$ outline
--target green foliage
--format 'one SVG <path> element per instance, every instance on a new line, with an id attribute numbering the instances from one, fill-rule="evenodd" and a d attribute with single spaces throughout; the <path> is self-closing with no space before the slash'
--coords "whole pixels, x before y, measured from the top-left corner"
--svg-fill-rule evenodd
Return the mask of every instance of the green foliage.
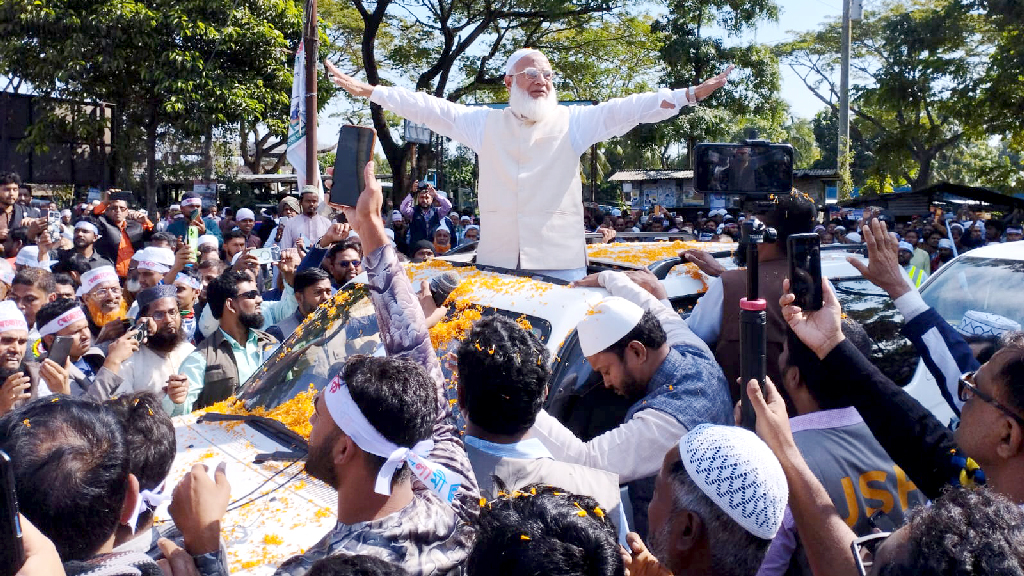
<path id="1" fill-rule="evenodd" d="M 807 119 L 791 117 L 783 128 L 784 135 L 782 142 L 788 143 L 794 147 L 794 168 L 799 169 L 811 168 L 822 156 L 816 142 L 813 122 Z"/>

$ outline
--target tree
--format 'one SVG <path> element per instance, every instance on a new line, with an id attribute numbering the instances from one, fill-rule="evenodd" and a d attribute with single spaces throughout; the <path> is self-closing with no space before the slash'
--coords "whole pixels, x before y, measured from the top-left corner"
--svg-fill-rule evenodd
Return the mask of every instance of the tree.
<path id="1" fill-rule="evenodd" d="M 39 94 L 79 101 L 106 101 L 117 107 L 113 129 L 118 138 L 115 161 L 120 181 L 131 182 L 134 162 L 141 155 L 146 165 L 144 181 L 148 208 L 155 209 L 157 181 L 157 152 L 160 139 L 172 129 L 191 137 L 212 139 L 212 128 L 248 118 L 263 118 L 281 96 L 281 78 L 291 73 L 285 64 L 300 35 L 302 11 L 292 0 L 243 1 L 213 0 L 129 0 L 113 3 L 102 0 L 7 0 L 0 24 L 6 32 L 0 42 L 0 72 L 27 80 Z"/>
<path id="2" fill-rule="evenodd" d="M 666 36 L 660 52 L 667 68 L 663 80 L 671 88 L 681 88 L 697 84 L 722 70 L 729 62 L 737 66 L 728 86 L 716 92 L 699 107 L 684 109 L 676 119 L 661 124 L 655 129 L 668 133 L 669 139 L 676 141 L 686 140 L 689 158 L 697 141 L 719 141 L 736 129 L 738 117 L 757 121 L 762 129 L 770 131 L 782 128 L 786 107 L 779 94 L 781 84 L 777 57 L 768 47 L 756 44 L 727 46 L 724 38 L 708 35 L 708 30 L 717 25 L 734 37 L 762 22 L 777 21 L 779 12 L 774 0 L 756 0 L 740 3 L 724 0 L 670 0 L 668 16 L 655 24 L 654 30 Z"/>
<path id="3" fill-rule="evenodd" d="M 807 119 L 791 117 L 783 127 L 785 135 L 782 141 L 793 146 L 794 150 L 794 168 L 799 169 L 810 168 L 822 155 L 817 145 L 812 121 Z"/>
<path id="4" fill-rule="evenodd" d="M 878 11 L 869 11 L 853 29 L 851 60 L 854 82 L 851 88 L 851 109 L 859 120 L 857 132 L 851 129 L 852 140 L 871 140 L 875 158 L 873 170 L 905 180 L 915 189 L 923 188 L 933 181 L 932 164 L 940 154 L 962 141 L 980 137 L 983 118 L 975 97 L 985 84 L 984 62 L 991 47 L 990 38 L 982 16 L 960 10 L 955 5 L 933 0 L 910 5 L 898 3 L 888 4 Z M 838 110 L 839 22 L 831 22 L 821 29 L 799 35 L 797 39 L 778 47 L 784 59 L 816 96 L 833 110 Z"/>

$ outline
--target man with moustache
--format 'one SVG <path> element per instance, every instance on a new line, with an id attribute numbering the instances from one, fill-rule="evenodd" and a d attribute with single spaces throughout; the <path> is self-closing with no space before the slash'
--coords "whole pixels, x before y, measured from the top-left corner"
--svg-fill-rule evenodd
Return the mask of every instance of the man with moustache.
<path id="1" fill-rule="evenodd" d="M 96 225 L 87 220 L 81 220 L 74 225 L 73 240 L 73 248 L 65 250 L 58 250 L 56 260 L 65 261 L 75 254 L 82 256 L 89 264 L 91 269 L 103 266 L 113 266 L 112 262 L 100 255 L 95 249 L 95 243 L 100 237 L 99 230 Z"/>
<path id="2" fill-rule="evenodd" d="M 666 89 L 608 101 L 595 106 L 558 106 L 552 66 L 539 50 L 524 48 L 513 53 L 506 62 L 504 82 L 510 94 L 508 108 L 468 107 L 422 93 L 395 87 L 373 86 L 348 76 L 327 61 L 334 83 L 355 96 L 370 98 L 371 102 L 466 145 L 479 155 L 480 167 L 479 205 L 480 225 L 488 231 L 478 246 L 477 263 L 513 269 L 524 269 L 577 281 L 586 274 L 585 240 L 580 227 L 584 220 L 579 158 L 593 144 L 625 133 L 640 123 L 656 123 L 676 115 L 682 105 L 694 105 L 725 84 L 731 68 L 698 86 L 676 90 Z"/>
<path id="3" fill-rule="evenodd" d="M 68 356 L 68 365 L 64 366 L 67 370 L 69 378 L 69 393 L 73 396 L 88 395 L 97 373 L 104 361 L 104 353 L 98 348 L 92 347 L 92 338 L 87 318 L 83 310 L 73 299 L 58 299 L 43 306 L 36 315 L 39 328 L 40 340 L 33 347 L 33 357 L 41 361 L 49 356 L 57 337 L 71 337 L 72 341 Z M 39 396 L 46 394 L 35 394 Z"/>
<path id="4" fill-rule="evenodd" d="M 96 380 L 96 392 L 100 400 L 141 392 L 151 392 L 161 399 L 161 405 L 170 416 L 177 416 L 187 413 L 185 403 L 189 389 L 188 381 L 180 378 L 174 378 L 186 357 L 196 349 L 186 340 L 177 303 L 177 289 L 171 285 L 159 285 L 141 291 L 138 296 L 140 322 L 144 321 L 149 324 L 149 335 L 140 347 L 132 330 L 112 344 L 105 362 Z"/>
<path id="5" fill-rule="evenodd" d="M 28 325 L 22 313 L 12 301 L 1 301 L 0 306 L 0 417 L 25 402 L 40 395 L 43 389 L 66 392 L 68 387 L 67 372 L 50 360 L 45 360 L 41 363 L 25 362 L 25 355 L 28 343 Z M 44 386 L 39 386 L 42 377 Z"/>

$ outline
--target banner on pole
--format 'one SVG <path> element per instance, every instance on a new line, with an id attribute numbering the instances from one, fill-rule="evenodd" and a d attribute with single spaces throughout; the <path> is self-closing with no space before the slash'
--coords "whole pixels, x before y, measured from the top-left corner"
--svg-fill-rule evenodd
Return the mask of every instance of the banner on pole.
<path id="1" fill-rule="evenodd" d="M 289 118 L 287 158 L 296 173 L 299 193 L 307 183 L 316 185 L 321 194 L 321 202 L 324 199 L 319 169 L 308 182 L 305 170 L 306 162 L 306 136 L 305 57 L 303 44 L 301 41 L 297 49 L 294 67 L 293 80 Z"/>

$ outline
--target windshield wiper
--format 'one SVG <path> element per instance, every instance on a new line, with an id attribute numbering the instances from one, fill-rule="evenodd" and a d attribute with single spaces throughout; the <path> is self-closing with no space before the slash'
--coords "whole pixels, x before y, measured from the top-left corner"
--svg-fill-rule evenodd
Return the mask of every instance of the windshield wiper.
<path id="1" fill-rule="evenodd" d="M 308 443 L 303 437 L 278 421 L 267 417 L 248 415 L 231 415 L 207 412 L 198 419 L 196 423 L 211 422 L 236 421 L 244 422 L 258 432 L 274 441 L 287 450 L 283 453 L 291 454 L 290 459 L 294 459 L 296 455 L 303 458 L 308 451 Z M 283 452 L 276 452 L 271 455 L 279 455 Z"/>

